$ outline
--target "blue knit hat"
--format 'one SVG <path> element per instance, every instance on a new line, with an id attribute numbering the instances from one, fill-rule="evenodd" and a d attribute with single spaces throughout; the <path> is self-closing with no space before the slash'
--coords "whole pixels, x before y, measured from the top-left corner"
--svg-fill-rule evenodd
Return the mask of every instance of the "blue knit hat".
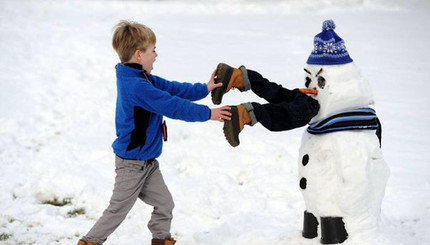
<path id="1" fill-rule="evenodd" d="M 327 20 L 323 22 L 322 32 L 316 35 L 314 39 L 314 48 L 307 61 L 307 64 L 324 65 L 336 65 L 349 63 L 353 61 L 350 57 L 346 48 L 344 40 L 337 35 L 334 30 L 336 26 L 333 20 Z"/>

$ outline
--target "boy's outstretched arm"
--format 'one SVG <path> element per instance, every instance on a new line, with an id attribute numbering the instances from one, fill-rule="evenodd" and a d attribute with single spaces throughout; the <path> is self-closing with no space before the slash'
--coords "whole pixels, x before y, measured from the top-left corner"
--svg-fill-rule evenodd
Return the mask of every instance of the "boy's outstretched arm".
<path id="1" fill-rule="evenodd" d="M 211 113 L 210 116 L 210 120 L 216 120 L 222 122 L 224 122 L 224 120 L 231 120 L 231 115 L 232 115 L 230 111 L 231 108 L 228 106 L 222 106 L 224 107 L 214 108 L 210 109 Z"/>

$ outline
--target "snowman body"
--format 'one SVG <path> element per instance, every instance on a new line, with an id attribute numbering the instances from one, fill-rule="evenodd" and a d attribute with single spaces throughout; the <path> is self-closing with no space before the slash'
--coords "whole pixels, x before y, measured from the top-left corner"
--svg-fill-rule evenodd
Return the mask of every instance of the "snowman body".
<path id="1" fill-rule="evenodd" d="M 344 224 L 347 236 L 352 236 L 359 231 L 376 230 L 380 214 L 381 204 L 389 174 L 389 170 L 383 158 L 379 140 L 374 130 L 347 130 L 320 134 L 311 134 L 306 131 L 303 135 L 299 155 L 298 170 L 301 190 L 304 198 L 307 212 L 311 213 L 320 224 L 322 218 L 337 217 L 341 219 Z M 367 81 L 363 79 L 355 63 L 351 62 L 347 64 L 335 65 L 309 65 L 306 69 L 306 87 L 311 88 L 317 88 L 318 94 L 313 96 L 320 104 L 319 113 L 312 119 L 311 123 L 321 120 L 337 113 L 360 108 L 368 108 L 373 102 L 373 97 L 371 89 Z"/>

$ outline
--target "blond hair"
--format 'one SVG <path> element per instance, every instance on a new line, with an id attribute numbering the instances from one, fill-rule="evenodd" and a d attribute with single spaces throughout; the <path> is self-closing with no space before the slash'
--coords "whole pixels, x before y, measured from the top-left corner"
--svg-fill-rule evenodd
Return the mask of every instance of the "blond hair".
<path id="1" fill-rule="evenodd" d="M 154 33 L 151 29 L 144 25 L 139 23 L 125 20 L 121 20 L 114 28 L 115 28 L 112 41 L 112 45 L 114 49 L 118 54 L 120 59 L 122 63 L 129 61 L 133 55 L 136 50 L 141 50 L 145 51 L 148 46 L 156 43 L 156 37 Z"/>

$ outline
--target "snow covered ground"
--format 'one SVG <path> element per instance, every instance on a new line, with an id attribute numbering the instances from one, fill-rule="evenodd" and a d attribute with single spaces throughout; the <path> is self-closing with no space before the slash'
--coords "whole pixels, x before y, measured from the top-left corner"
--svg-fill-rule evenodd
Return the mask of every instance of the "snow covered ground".
<path id="1" fill-rule="evenodd" d="M 382 207 L 382 237 L 353 236 L 344 244 L 430 244 L 430 133 L 426 131 L 430 121 L 430 82 L 429 19 L 430 4 L 423 0 L 379 0 L 235 1 L 177 1 L 0 1 L 0 244 L 73 244 L 92 227 L 108 204 L 114 180 L 114 157 L 110 146 L 115 137 L 114 116 L 116 94 L 114 66 L 119 61 L 111 46 L 112 27 L 121 19 L 135 20 L 150 26 L 158 36 L 157 49 L 159 54 L 153 73 L 173 80 L 207 82 L 217 63 L 222 61 L 235 66 L 244 65 L 289 88 L 304 87 L 303 66 L 312 49 L 313 36 L 320 32 L 323 19 L 334 19 L 338 34 L 344 39 L 350 54 L 372 85 L 376 101 L 375 108 L 383 124 L 383 155 L 392 170 Z M 297 167 L 298 149 L 304 128 L 272 134 L 261 126 L 247 127 L 241 135 L 241 145 L 235 149 L 229 146 L 222 133 L 222 124 L 217 122 L 189 123 L 168 119 L 169 139 L 159 160 L 164 176 L 176 202 L 172 231 L 179 244 L 189 245 L 270 244 L 319 244 L 318 239 L 304 240 L 300 235 L 304 205 L 298 186 Z M 150 234 L 146 226 L 152 208 L 138 202 L 120 228 L 111 235 L 106 244 L 149 244 Z M 264 102 L 253 94 L 234 91 L 224 99 L 224 105 L 251 101 Z M 56 206 L 45 203 L 56 199 L 66 205 Z M 212 106 L 209 96 L 200 103 Z"/>

